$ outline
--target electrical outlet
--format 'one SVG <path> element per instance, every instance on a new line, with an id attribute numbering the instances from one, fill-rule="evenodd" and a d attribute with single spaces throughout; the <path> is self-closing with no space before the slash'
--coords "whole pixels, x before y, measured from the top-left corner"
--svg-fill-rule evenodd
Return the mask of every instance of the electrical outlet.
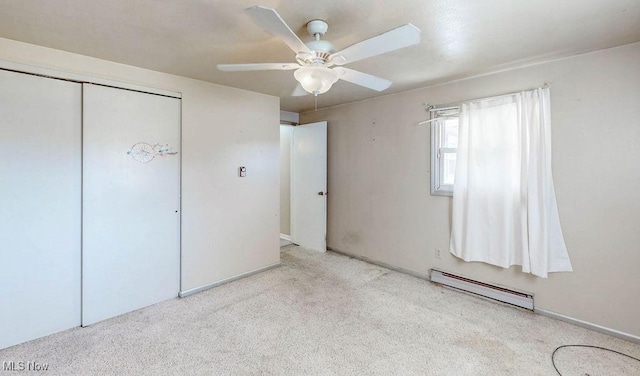
<path id="1" fill-rule="evenodd" d="M 441 250 L 437 248 L 435 248 L 435 257 L 439 259 L 441 258 Z"/>

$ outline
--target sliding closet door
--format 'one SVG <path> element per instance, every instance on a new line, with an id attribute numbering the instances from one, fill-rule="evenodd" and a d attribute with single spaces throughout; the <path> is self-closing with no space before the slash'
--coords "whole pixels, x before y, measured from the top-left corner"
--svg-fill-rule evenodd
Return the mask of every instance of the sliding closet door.
<path id="1" fill-rule="evenodd" d="M 0 322 L 0 349 L 80 325 L 80 293 L 81 137 L 81 84 L 0 70 Z"/>
<path id="2" fill-rule="evenodd" d="M 83 256 L 82 326 L 87 325 L 177 296 L 179 289 L 180 254 L 179 249 L 180 119 L 180 99 L 88 84 L 84 84 L 83 95 Z"/>

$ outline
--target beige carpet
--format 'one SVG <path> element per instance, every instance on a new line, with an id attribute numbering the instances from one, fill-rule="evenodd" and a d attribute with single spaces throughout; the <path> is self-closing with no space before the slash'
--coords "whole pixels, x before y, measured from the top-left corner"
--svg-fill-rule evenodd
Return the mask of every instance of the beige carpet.
<path id="1" fill-rule="evenodd" d="M 341 375 L 556 375 L 550 360 L 551 352 L 561 344 L 587 344 L 607 347 L 640 358 L 640 346 L 562 322 L 439 287 L 419 279 L 333 253 L 320 254 L 292 246 L 282 253 L 283 266 L 183 299 L 172 300 L 84 328 L 74 329 L 0 351 L 0 361 L 48 363 L 49 370 L 38 374 L 59 375 Z M 620 356 L 588 349 L 562 349 L 556 357 L 558 368 L 565 375 L 640 375 L 640 363 Z"/>

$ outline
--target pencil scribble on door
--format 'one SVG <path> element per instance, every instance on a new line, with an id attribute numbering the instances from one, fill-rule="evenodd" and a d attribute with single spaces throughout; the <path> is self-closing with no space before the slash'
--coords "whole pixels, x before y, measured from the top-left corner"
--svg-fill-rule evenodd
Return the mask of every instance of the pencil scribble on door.
<path id="1" fill-rule="evenodd" d="M 161 157 L 168 155 L 175 155 L 179 152 L 171 150 L 173 149 L 167 144 L 162 145 L 162 144 L 157 143 L 153 145 L 144 142 L 140 142 L 135 144 L 130 148 L 132 149 L 126 153 L 132 156 L 133 159 L 139 162 L 143 163 L 147 163 L 154 159 L 157 155 Z"/>

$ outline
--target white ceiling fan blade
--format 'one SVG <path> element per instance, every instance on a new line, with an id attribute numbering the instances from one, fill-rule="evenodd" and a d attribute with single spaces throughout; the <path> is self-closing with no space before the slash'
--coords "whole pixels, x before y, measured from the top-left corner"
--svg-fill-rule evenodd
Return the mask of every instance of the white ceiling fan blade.
<path id="1" fill-rule="evenodd" d="M 275 9 L 259 6 L 255 6 L 245 9 L 249 14 L 253 18 L 254 22 L 266 31 L 281 39 L 286 44 L 295 52 L 311 52 L 311 51 L 290 28 L 280 16 Z"/>
<path id="2" fill-rule="evenodd" d="M 388 88 L 392 83 L 391 81 L 378 77 L 354 70 L 342 67 L 333 68 L 338 74 L 340 79 L 350 82 L 354 84 L 378 91 L 382 91 Z"/>
<path id="3" fill-rule="evenodd" d="M 336 57 L 335 64 L 340 65 L 346 64 L 406 47 L 416 44 L 420 42 L 420 29 L 411 24 L 407 24 L 350 46 L 331 55 L 330 60 Z M 345 57 L 343 61 L 339 56 Z"/>
<path id="4" fill-rule="evenodd" d="M 298 63 L 256 63 L 254 64 L 218 64 L 217 69 L 221 71 L 231 72 L 238 71 L 250 71 L 273 70 L 290 70 L 297 69 L 301 67 Z"/>
<path id="5" fill-rule="evenodd" d="M 291 96 L 297 97 L 298 96 L 303 96 L 311 94 L 305 90 L 304 89 L 300 83 L 298 83 L 296 87 L 291 94 Z"/>

